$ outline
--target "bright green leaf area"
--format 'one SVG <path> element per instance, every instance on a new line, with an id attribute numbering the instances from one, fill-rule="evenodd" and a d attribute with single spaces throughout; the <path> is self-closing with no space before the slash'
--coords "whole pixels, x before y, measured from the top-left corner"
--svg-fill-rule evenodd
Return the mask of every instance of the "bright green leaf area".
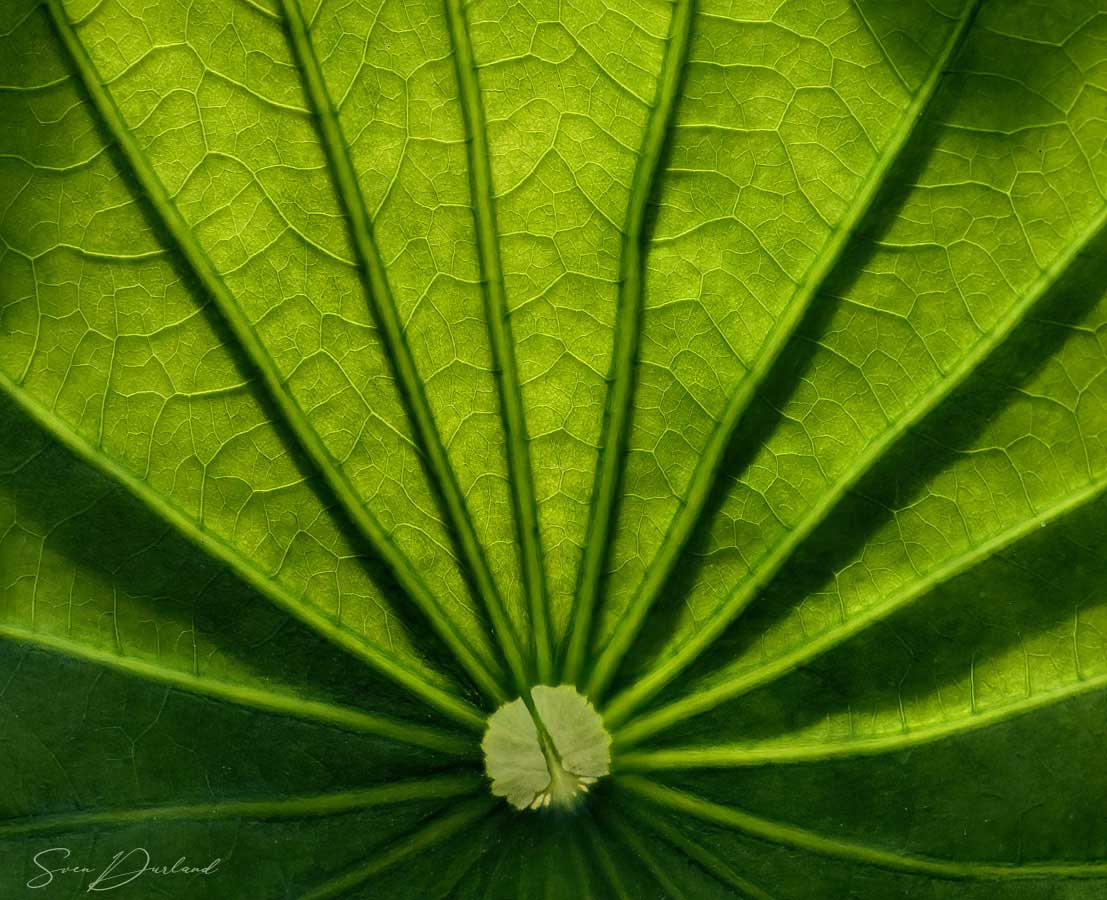
<path id="1" fill-rule="evenodd" d="M 82 895 L 118 852 L 143 847 L 156 867 L 182 858 L 209 873 L 136 874 L 129 896 L 220 900 L 388 898 L 1096 900 L 1107 893 L 1107 2 L 1089 0 L 3 0 L 0 20 L 0 897 Z"/>

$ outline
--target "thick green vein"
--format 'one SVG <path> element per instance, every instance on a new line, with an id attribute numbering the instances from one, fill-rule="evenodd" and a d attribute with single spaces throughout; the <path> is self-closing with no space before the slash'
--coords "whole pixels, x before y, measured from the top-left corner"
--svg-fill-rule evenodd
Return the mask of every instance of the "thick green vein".
<path id="1" fill-rule="evenodd" d="M 428 800 L 446 800 L 475 793 L 481 785 L 482 777 L 474 773 L 466 775 L 443 775 L 350 791 L 275 798 L 214 800 L 206 803 L 184 804 L 81 811 L 50 815 L 37 815 L 18 819 L 0 820 L 0 836 L 9 837 L 30 834 L 84 830 L 103 827 L 120 827 L 147 822 L 190 821 L 209 821 L 231 819 L 244 819 L 265 821 L 306 819 L 337 815 L 381 806 Z"/>
<path id="2" fill-rule="evenodd" d="M 0 371 L 0 388 L 34 421 L 68 450 L 115 481 L 177 532 L 212 558 L 225 565 L 240 578 L 269 600 L 330 641 L 352 653 L 432 707 L 473 731 L 483 732 L 486 722 L 480 711 L 455 694 L 429 682 L 422 676 L 410 670 L 398 660 L 344 628 L 315 608 L 303 603 L 274 578 L 221 538 L 205 531 L 194 518 L 182 511 L 142 480 L 70 428 L 68 424 L 32 399 L 4 373 Z"/>
<path id="3" fill-rule="evenodd" d="M 436 488 L 461 560 L 482 602 L 514 680 L 515 691 L 524 694 L 529 683 L 524 656 L 481 545 L 461 489 L 443 443 L 412 354 L 373 233 L 373 227 L 354 165 L 298 0 L 281 0 L 291 48 L 301 72 L 305 91 L 313 113 L 334 184 L 346 214 L 350 235 L 365 283 L 367 296 L 429 475 Z M 465 648 L 466 657 L 473 653 Z"/>
<path id="4" fill-rule="evenodd" d="M 962 553 L 949 558 L 917 581 L 892 594 L 855 616 L 824 632 L 801 646 L 770 661 L 701 689 L 693 689 L 680 698 L 634 720 L 618 730 L 615 741 L 618 746 L 628 747 L 655 733 L 728 700 L 787 675 L 922 597 L 947 582 L 1055 521 L 1098 499 L 1107 491 L 1107 478 L 1101 478 L 1017 524 Z"/>
<path id="5" fill-rule="evenodd" d="M 1107 879 L 1107 862 L 1046 862 L 1019 864 L 947 860 L 897 852 L 858 842 L 834 838 L 821 833 L 760 817 L 732 807 L 724 806 L 684 792 L 652 783 L 635 775 L 619 778 L 619 786 L 665 809 L 723 826 L 775 845 L 785 846 L 822 856 L 845 860 L 892 871 L 955 880 L 1002 881 L 1060 878 L 1078 878 Z"/>
<path id="6" fill-rule="evenodd" d="M 669 27 L 669 35 L 654 99 L 633 175 L 620 247 L 619 282 L 612 359 L 605 405 L 599 456 L 583 550 L 579 579 L 574 599 L 567 650 L 562 675 L 564 681 L 575 683 L 580 677 L 590 649 L 592 622 L 610 549 L 618 493 L 623 474 L 631 418 L 642 317 L 646 248 L 646 217 L 666 147 L 686 65 L 694 15 L 695 0 L 676 0 Z"/>
<path id="7" fill-rule="evenodd" d="M 249 709 L 322 724 L 348 731 L 374 735 L 437 751 L 465 757 L 479 756 L 479 748 L 475 742 L 443 729 L 410 724 L 345 706 L 302 696 L 291 691 L 232 682 L 173 669 L 145 659 L 131 657 L 53 635 L 0 624 L 0 638 L 38 649 L 110 668 L 116 671 L 192 694 L 211 698 Z"/>
<path id="8" fill-rule="evenodd" d="M 148 204 L 179 253 L 213 301 L 258 377 L 268 399 L 351 521 L 386 565 L 481 689 L 497 703 L 506 700 L 500 677 L 475 653 L 415 569 L 364 503 L 287 387 L 283 377 L 252 324 L 167 192 L 151 163 L 127 125 L 58 0 L 47 0 L 46 6 L 57 33 L 106 130 L 118 146 L 131 171 L 145 193 Z"/>
<path id="9" fill-rule="evenodd" d="M 553 684 L 553 645 L 537 506 L 522 393 L 513 340 L 499 244 L 486 123 L 473 49 L 461 0 L 446 0 L 446 10 L 467 140 L 471 195 L 485 302 L 485 313 L 507 444 L 506 450 L 525 589 L 527 594 L 537 681 Z"/>
<path id="10" fill-rule="evenodd" d="M 992 709 L 972 712 L 966 716 L 878 736 L 819 741 L 793 741 L 779 740 L 760 742 L 675 746 L 661 750 L 632 751 L 616 758 L 615 767 L 618 772 L 636 772 L 709 768 L 725 768 L 817 762 L 886 754 L 921 746 L 992 726 L 1086 693 L 1107 688 L 1107 674 L 1071 682 L 1058 689 L 1044 691 Z"/>
<path id="11" fill-rule="evenodd" d="M 1013 333 L 1032 309 L 1039 305 L 1073 263 L 1107 232 L 1107 209 L 1106 205 L 987 333 L 943 378 L 934 384 L 917 402 L 861 451 L 839 478 L 823 493 L 799 523 L 776 546 L 745 581 L 735 587 L 723 603 L 682 647 L 612 701 L 604 713 L 610 728 L 622 722 L 699 657 L 760 592 L 850 490 L 892 446 L 955 391 Z M 846 623 L 840 632 L 845 640 L 847 628 L 858 630 L 1023 536 L 1029 531 L 1092 500 L 1106 487 L 1103 481 L 1098 480 L 1018 525 L 943 564 L 905 592 L 903 598 L 892 598 L 860 617 L 861 624 Z M 841 641 L 835 640 L 822 645 L 825 637 L 812 642 L 820 648 L 806 660 Z M 697 702 L 689 696 L 687 703 Z"/>
<path id="12" fill-rule="evenodd" d="M 498 804 L 491 796 L 476 799 L 462 805 L 458 808 L 433 819 L 426 825 L 405 837 L 391 844 L 356 867 L 324 883 L 300 896 L 298 900 L 325 900 L 346 895 L 376 875 L 410 857 L 426 851 L 471 827 L 493 810 Z"/>
<path id="13" fill-rule="evenodd" d="M 774 897 L 740 875 L 723 860 L 705 847 L 694 841 L 674 826 L 665 818 L 655 815 L 649 815 L 636 803 L 628 803 L 627 808 L 630 813 L 680 852 L 700 865 L 704 870 L 723 883 L 733 888 L 738 892 L 738 896 L 755 900 L 775 900 Z"/>
<path id="14" fill-rule="evenodd" d="M 897 127 L 854 197 L 850 207 L 821 250 L 787 308 L 773 328 L 753 364 L 733 393 L 696 464 L 679 506 L 637 592 L 600 655 L 589 685 L 589 695 L 598 698 L 609 684 L 634 641 L 654 603 L 658 600 L 698 524 L 721 476 L 727 453 L 758 389 L 764 384 L 811 304 L 845 255 L 857 230 L 883 189 L 887 176 L 909 144 L 941 82 L 946 69 L 960 47 L 982 0 L 969 0 L 920 89 L 902 115 Z"/>
<path id="15" fill-rule="evenodd" d="M 661 887 L 665 894 L 673 900 L 690 900 L 687 894 L 680 888 L 654 855 L 649 844 L 641 837 L 640 833 L 626 822 L 618 812 L 613 812 L 606 817 L 606 824 L 628 851 L 630 857 L 644 864 L 647 869 Z"/>

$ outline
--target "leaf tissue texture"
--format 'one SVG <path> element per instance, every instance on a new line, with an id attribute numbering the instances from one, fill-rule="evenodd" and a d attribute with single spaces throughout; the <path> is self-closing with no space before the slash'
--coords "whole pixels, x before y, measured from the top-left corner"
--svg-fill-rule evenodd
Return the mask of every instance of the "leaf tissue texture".
<path id="1" fill-rule="evenodd" d="M 1089 0 L 0 0 L 0 897 L 78 897 L 92 889 L 187 900 L 530 900 L 715 900 L 1095 900 L 1107 894 L 1107 1 Z"/>

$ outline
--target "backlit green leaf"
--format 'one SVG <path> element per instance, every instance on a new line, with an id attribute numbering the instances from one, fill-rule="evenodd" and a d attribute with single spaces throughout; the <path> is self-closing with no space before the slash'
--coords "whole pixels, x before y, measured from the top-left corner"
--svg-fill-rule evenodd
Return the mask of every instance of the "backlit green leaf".
<path id="1" fill-rule="evenodd" d="M 1092 900 L 1107 891 L 1107 693 L 1107 7 L 1102 0 L 108 0 L 6 0 L 0 6 L 0 897 L 75 896 L 102 889 L 171 898 L 533 898 Z"/>

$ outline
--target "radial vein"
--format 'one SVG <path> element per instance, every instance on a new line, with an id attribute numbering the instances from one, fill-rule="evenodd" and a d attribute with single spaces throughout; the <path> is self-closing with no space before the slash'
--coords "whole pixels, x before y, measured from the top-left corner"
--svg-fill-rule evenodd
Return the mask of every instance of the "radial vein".
<path id="1" fill-rule="evenodd" d="M 695 4 L 693 0 L 676 0 L 653 106 L 650 111 L 633 176 L 621 241 L 618 291 L 613 352 L 601 434 L 601 442 L 577 589 L 575 594 L 562 679 L 574 683 L 581 675 L 590 645 L 592 621 L 611 544 L 617 496 L 624 469 L 634 390 L 644 291 L 646 244 L 646 216 L 658 177 L 678 99 L 689 48 Z"/>
<path id="2" fill-rule="evenodd" d="M 528 435 L 501 260 L 492 183 L 491 158 L 476 64 L 462 0 L 446 0 L 446 9 L 466 134 L 472 203 L 485 302 L 485 312 L 507 444 L 506 451 L 525 590 L 527 594 L 536 671 L 540 683 L 553 682 L 553 642 L 550 626 L 547 590 Z"/>
<path id="3" fill-rule="evenodd" d="M 329 898 L 345 896 L 372 877 L 410 857 L 434 847 L 475 824 L 496 806 L 496 801 L 490 796 L 478 798 L 436 818 L 409 835 L 391 844 L 362 864 L 302 895 L 298 900 L 325 900 Z"/>
<path id="4" fill-rule="evenodd" d="M 624 883 L 615 861 L 609 853 L 606 840 L 590 815 L 580 816 L 582 827 L 588 840 L 588 844 L 597 865 L 617 900 L 635 900 L 631 896 L 628 888 Z"/>
<path id="5" fill-rule="evenodd" d="M 908 728 L 902 731 L 868 737 L 802 741 L 777 741 L 679 746 L 658 750 L 633 751 L 617 757 L 617 771 L 625 772 L 737 767 L 818 762 L 891 753 L 935 742 L 991 726 L 1086 693 L 1107 688 L 1107 674 L 1072 682 L 1058 689 L 1046 691 L 988 710 L 941 722 Z"/>
<path id="6" fill-rule="evenodd" d="M 673 879 L 665 867 L 660 864 L 649 845 L 642 839 L 641 834 L 623 820 L 618 811 L 612 811 L 608 817 L 608 825 L 618 838 L 630 852 L 630 857 L 642 862 L 662 888 L 665 894 L 673 900 L 688 900 L 688 896 Z"/>
<path id="7" fill-rule="evenodd" d="M 437 751 L 466 756 L 479 752 L 474 741 L 438 728 L 411 724 L 349 707 L 308 698 L 270 684 L 262 687 L 179 671 L 145 659 L 127 656 L 41 632 L 0 624 L 0 638 L 111 668 L 117 671 L 196 695 L 205 696 L 246 708 L 324 724 L 349 731 L 376 735 Z"/>
<path id="8" fill-rule="evenodd" d="M 154 821 L 208 821 L 229 819 L 274 820 L 324 817 L 387 805 L 401 804 L 423 800 L 445 800 L 475 793 L 481 785 L 481 777 L 475 773 L 467 775 L 443 775 L 349 791 L 262 799 L 226 799 L 199 803 L 80 811 L 50 815 L 36 815 L 24 818 L 0 820 L 0 836 L 10 836 L 90 829 L 105 826 L 123 826 Z"/>
<path id="9" fill-rule="evenodd" d="M 371 219 L 347 143 L 325 81 L 300 4 L 300 0 L 281 0 L 291 48 L 302 74 L 305 92 L 317 122 L 320 139 L 338 194 L 346 214 L 349 230 L 370 305 L 429 475 L 438 492 L 458 553 L 484 606 L 518 691 L 524 691 L 528 682 L 525 661 L 475 528 L 460 486 L 439 433 L 399 313 L 375 239 Z M 452 648 L 472 660 L 473 652 L 462 642 Z"/>
<path id="10" fill-rule="evenodd" d="M 839 478 L 824 492 L 799 523 L 772 550 L 749 578 L 737 585 L 707 621 L 674 653 L 611 702 L 604 718 L 613 726 L 625 720 L 695 660 L 713 643 L 778 572 L 807 537 L 819 526 L 846 494 L 892 446 L 935 409 L 985 361 L 1008 338 L 1031 310 L 1044 300 L 1061 276 L 1107 230 L 1107 209 L 1106 205 L 1014 304 L 984 337 L 942 378 L 923 394 L 919 401 L 863 449 Z M 1016 527 L 985 542 L 962 557 L 958 557 L 927 576 L 921 584 L 929 588 L 1022 536 L 1028 523 L 1042 523 L 1094 499 L 1106 485 L 1097 480 Z M 833 644 L 816 641 L 817 655 Z M 872 613 L 861 621 L 872 621 Z"/>
<path id="11" fill-rule="evenodd" d="M 687 793 L 652 783 L 636 776 L 626 776 L 618 779 L 621 787 L 666 809 L 726 827 L 772 844 L 789 847 L 827 857 L 846 860 L 893 871 L 954 880 L 996 881 L 1059 878 L 1107 878 L 1107 862 L 1049 862 L 1014 864 L 947 860 L 893 851 L 859 842 L 831 837 L 821 833 L 768 819 L 732 807 L 721 805 Z"/>
<path id="12" fill-rule="evenodd" d="M 170 197 L 148 157 L 138 143 L 61 6 L 60 0 L 48 0 L 46 7 L 71 61 L 102 121 L 149 200 L 149 206 L 170 237 L 176 249 L 215 304 L 244 355 L 257 374 L 267 397 L 281 415 L 282 421 L 334 495 L 343 510 L 380 558 L 384 561 L 402 587 L 432 623 L 433 627 L 482 690 L 498 703 L 506 698 L 499 678 L 473 650 L 412 565 L 364 503 L 358 492 L 331 454 L 290 391 L 285 380 L 254 327 Z"/>
<path id="13" fill-rule="evenodd" d="M 722 414 L 696 464 L 678 508 L 642 582 L 600 656 L 589 685 L 589 695 L 598 698 L 607 687 L 669 579 L 687 543 L 698 526 L 721 473 L 729 446 L 758 389 L 764 384 L 809 307 L 847 251 L 856 230 L 875 203 L 888 174 L 910 142 L 949 65 L 958 50 L 982 0 L 969 0 L 928 74 L 854 198 L 849 209 L 826 242 L 785 311 L 775 324 L 751 367 L 729 398 Z"/>
<path id="14" fill-rule="evenodd" d="M 723 860 L 705 847 L 690 838 L 664 818 L 656 815 L 648 815 L 636 804 L 628 804 L 629 812 L 641 821 L 679 851 L 697 863 L 715 878 L 738 891 L 740 896 L 756 900 L 775 900 L 774 897 L 740 875 Z"/>
<path id="15" fill-rule="evenodd" d="M 429 705 L 472 730 L 483 731 L 486 723 L 480 711 L 464 700 L 409 669 L 398 660 L 337 623 L 314 607 L 303 603 L 282 584 L 218 536 L 205 531 L 193 517 L 183 512 L 144 481 L 93 445 L 52 412 L 29 398 L 23 390 L 5 374 L 0 371 L 0 387 L 25 413 L 72 453 L 110 477 L 185 538 L 212 558 L 222 563 L 263 596 L 330 641 L 352 653 Z"/>
<path id="16" fill-rule="evenodd" d="M 617 743 L 624 748 L 637 743 L 646 737 L 726 701 L 776 680 L 819 657 L 875 624 L 1005 549 L 1036 533 L 1049 524 L 1095 501 L 1107 492 L 1107 476 L 1091 482 L 1080 490 L 1063 498 L 1031 517 L 960 554 L 950 558 L 923 577 L 851 618 L 821 633 L 803 645 L 774 659 L 711 685 L 691 690 L 680 698 L 632 721 L 618 731 Z"/>

